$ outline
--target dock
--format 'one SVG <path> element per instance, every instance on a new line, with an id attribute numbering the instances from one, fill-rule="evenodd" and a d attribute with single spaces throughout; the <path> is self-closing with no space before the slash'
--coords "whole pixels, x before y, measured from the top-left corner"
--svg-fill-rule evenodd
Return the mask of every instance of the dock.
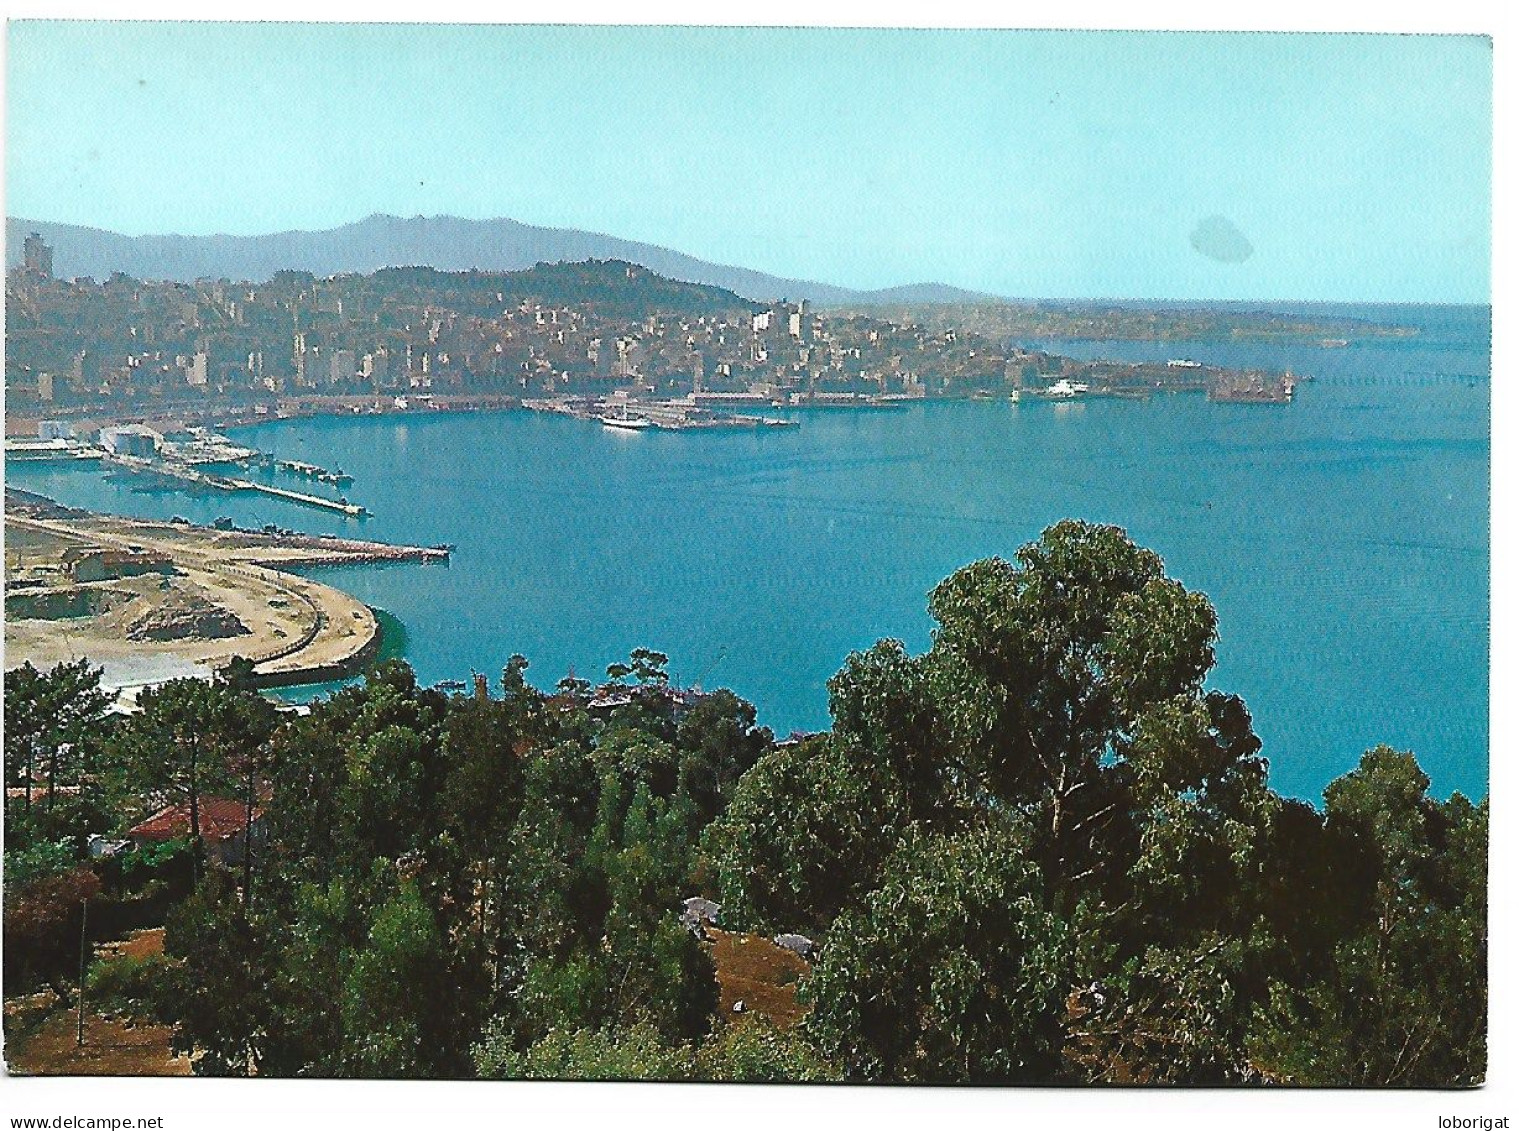
<path id="1" fill-rule="evenodd" d="M 318 465 L 296 460 L 291 460 L 271 457 L 272 466 L 279 470 L 339 487 L 346 487 L 354 482 L 353 476 L 339 470 L 329 470 Z"/>
<path id="2" fill-rule="evenodd" d="M 726 429 L 788 428 L 797 426 L 797 421 L 791 419 L 715 411 L 696 403 L 690 398 L 646 401 L 622 397 L 565 397 L 523 399 L 521 406 L 532 411 L 565 415 L 575 419 L 599 422 L 608 427 L 629 432 L 658 430 L 675 431 Z"/>
<path id="3" fill-rule="evenodd" d="M 364 506 L 348 503 L 345 499 L 334 500 L 251 481 L 234 479 L 226 481 L 235 489 L 254 491 L 306 505 L 335 511 L 354 517 L 367 517 L 370 513 Z"/>
<path id="4" fill-rule="evenodd" d="M 362 506 L 350 503 L 345 499 L 335 500 L 242 479 L 212 475 L 181 464 L 103 452 L 101 458 L 103 462 L 141 473 L 162 476 L 217 490 L 230 491 L 253 491 L 309 506 L 334 511 L 353 517 L 366 517 L 371 513 Z"/>
<path id="5" fill-rule="evenodd" d="M 7 438 L 5 442 L 4 451 L 6 458 L 36 461 L 100 460 L 102 454 L 100 450 L 71 440 L 58 439 L 52 440 Z"/>

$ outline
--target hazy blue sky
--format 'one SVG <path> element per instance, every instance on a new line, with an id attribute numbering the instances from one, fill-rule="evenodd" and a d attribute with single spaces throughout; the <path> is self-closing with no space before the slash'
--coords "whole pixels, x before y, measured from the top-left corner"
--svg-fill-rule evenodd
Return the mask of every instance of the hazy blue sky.
<path id="1" fill-rule="evenodd" d="M 1379 36 L 283 25 L 24 23 L 10 24 L 6 169 L 9 214 L 131 232 L 241 233 L 334 226 L 376 212 L 494 217 L 603 231 L 776 273 L 868 288 L 927 278 L 1010 295 L 1487 301 L 1492 53 L 1486 39 Z"/>

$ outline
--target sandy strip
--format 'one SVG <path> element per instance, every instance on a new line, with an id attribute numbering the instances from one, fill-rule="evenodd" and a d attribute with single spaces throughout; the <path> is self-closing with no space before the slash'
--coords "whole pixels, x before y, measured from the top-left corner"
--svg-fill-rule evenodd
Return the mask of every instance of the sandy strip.
<path id="1" fill-rule="evenodd" d="M 294 546 L 280 537 L 234 534 L 164 523 L 137 522 L 112 516 L 60 519 L 44 519 L 7 514 L 7 530 L 23 531 L 29 543 L 51 535 L 61 547 L 68 544 L 161 552 L 171 558 L 185 583 L 200 588 L 212 601 L 234 612 L 252 634 L 216 639 L 192 639 L 170 642 L 133 642 L 124 637 L 125 612 L 68 620 L 7 620 L 5 635 L 7 667 L 29 660 L 41 667 L 80 656 L 112 666 L 175 669 L 186 663 L 215 668 L 239 654 L 256 660 L 258 673 L 297 683 L 299 674 L 351 663 L 373 645 L 379 630 L 374 614 L 360 601 L 334 588 L 263 565 L 286 555 L 308 562 L 324 560 L 322 549 L 309 544 Z M 156 576 L 119 583 L 127 591 L 159 584 Z M 351 547 L 331 557 L 351 560 Z"/>

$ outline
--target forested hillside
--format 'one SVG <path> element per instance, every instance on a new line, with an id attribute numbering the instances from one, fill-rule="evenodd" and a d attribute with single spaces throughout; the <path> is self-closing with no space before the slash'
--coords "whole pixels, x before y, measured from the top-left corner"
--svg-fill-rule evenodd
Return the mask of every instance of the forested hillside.
<path id="1" fill-rule="evenodd" d="M 974 562 L 932 591 L 933 645 L 920 656 L 889 640 L 849 657 L 830 684 L 832 729 L 779 743 L 739 697 L 670 687 L 662 654 L 640 649 L 598 686 L 567 677 L 550 693 L 533 688 L 521 656 L 465 695 L 424 688 L 395 661 L 294 719 L 243 687 L 237 666 L 214 685 L 182 680 L 145 695 L 139 714 L 109 719 L 87 664 L 6 673 L 6 995 L 49 984 L 71 1001 L 82 902 L 96 923 L 122 919 L 150 894 L 165 908 L 165 955 L 90 978 L 124 1010 L 168 1023 L 202 1075 L 453 1076 L 1082 1084 L 1476 1085 L 1485 1076 L 1487 801 L 1432 798 L 1414 755 L 1379 746 L 1327 789 L 1319 809 L 1274 794 L 1245 703 L 1207 685 L 1218 629 L 1210 601 L 1166 576 L 1160 559 L 1113 528 L 1065 521 L 1008 559 Z M 181 841 L 102 862 L 88 856 L 87 837 L 177 803 L 192 816 Z M 241 860 L 215 859 L 197 816 L 211 798 L 240 800 L 263 828 Z M 772 996 L 732 1000 L 741 976 Z M 741 970 L 732 955 L 794 957 Z"/>

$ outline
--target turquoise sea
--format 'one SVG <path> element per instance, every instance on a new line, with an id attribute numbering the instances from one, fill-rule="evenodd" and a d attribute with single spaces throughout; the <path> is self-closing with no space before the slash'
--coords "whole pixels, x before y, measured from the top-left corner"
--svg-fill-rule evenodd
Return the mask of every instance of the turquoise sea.
<path id="1" fill-rule="evenodd" d="M 780 733 L 828 725 L 825 682 L 851 650 L 892 635 L 917 650 L 928 646 L 927 592 L 939 579 L 975 558 L 1011 552 L 1062 516 L 1116 523 L 1164 556 L 1170 573 L 1214 600 L 1222 631 L 1212 685 L 1242 694 L 1253 713 L 1278 790 L 1311 799 L 1378 741 L 1415 750 L 1439 794 L 1487 792 L 1488 728 L 1490 378 L 1488 307 L 1282 307 L 1418 326 L 1419 336 L 1332 347 L 1253 342 L 1036 342 L 1080 357 L 1170 358 L 1290 368 L 1310 376 L 1291 406 L 1215 405 L 1196 394 L 1070 403 L 941 402 L 892 411 L 817 410 L 795 413 L 801 427 L 763 432 L 630 434 L 538 413 L 332 418 L 277 422 L 233 434 L 278 455 L 344 469 L 357 479 L 347 494 L 375 513 L 362 523 L 261 496 L 196 495 L 88 467 L 9 463 L 7 481 L 73 505 L 143 516 L 261 523 L 413 543 L 456 543 L 450 566 L 342 567 L 319 575 L 392 614 L 406 627 L 406 654 L 425 682 L 498 672 L 513 651 L 529 656 L 533 681 L 549 687 L 569 670 L 590 678 L 640 644 L 666 651 L 680 681 L 729 686 L 758 705 L 761 721 Z"/>

